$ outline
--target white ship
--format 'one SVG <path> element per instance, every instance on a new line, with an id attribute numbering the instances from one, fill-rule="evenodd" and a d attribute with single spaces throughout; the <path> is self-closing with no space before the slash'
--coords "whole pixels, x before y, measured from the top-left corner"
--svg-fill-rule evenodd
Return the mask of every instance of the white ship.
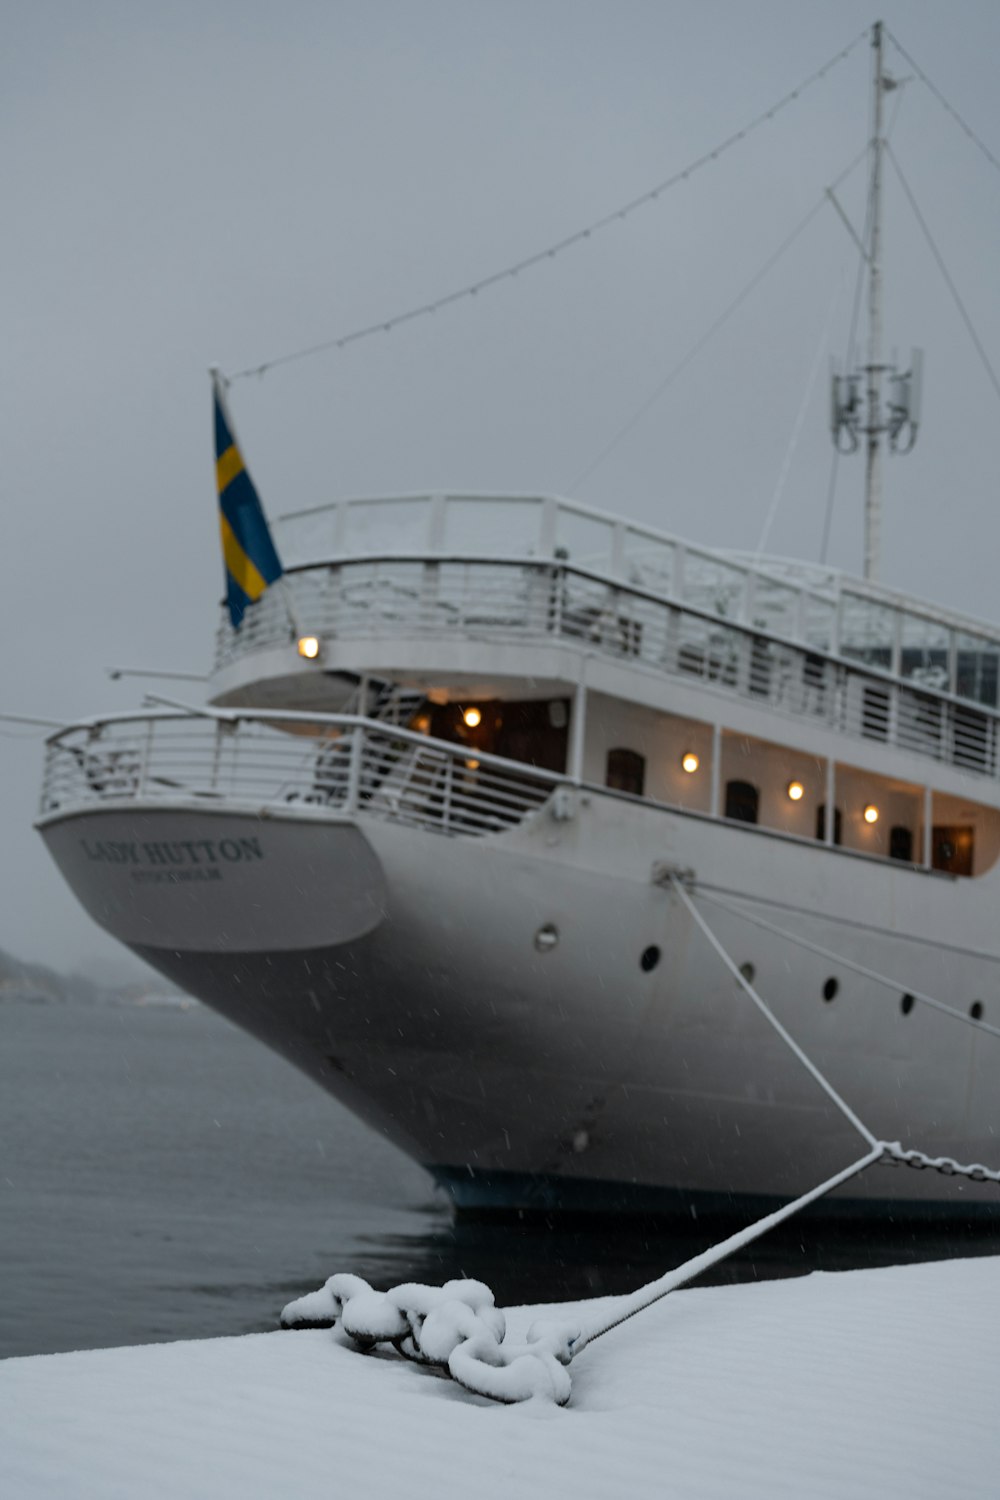
<path id="1" fill-rule="evenodd" d="M 430 494 L 346 501 L 284 517 L 274 528 L 285 576 L 219 632 L 208 708 L 165 707 L 76 724 L 50 737 L 39 828 L 67 881 L 95 920 L 168 978 L 277 1049 L 426 1167 L 461 1209 L 724 1209 L 791 1198 L 856 1155 L 855 1133 L 754 1007 L 694 916 L 692 906 L 805 1051 L 878 1137 L 973 1161 L 995 1162 L 1000 1136 L 995 1025 L 1000 1023 L 1000 629 L 818 566 L 725 554 L 557 497 Z M 932 1210 L 997 1211 L 996 1184 L 876 1166 L 835 1195 L 846 1212 L 889 1200 Z M 838 387 L 837 424 L 862 435 L 869 453 L 869 561 L 876 547 L 878 447 L 916 414 L 905 381 L 883 402 L 881 354 L 871 344 L 861 406 L 849 380 Z"/>

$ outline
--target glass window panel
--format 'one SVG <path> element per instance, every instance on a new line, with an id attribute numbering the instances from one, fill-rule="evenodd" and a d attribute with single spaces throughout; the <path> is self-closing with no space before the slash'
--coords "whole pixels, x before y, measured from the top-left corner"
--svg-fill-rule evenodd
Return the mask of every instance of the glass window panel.
<path id="1" fill-rule="evenodd" d="M 799 591 L 787 585 L 759 574 L 755 579 L 753 602 L 753 622 L 756 628 L 791 639 L 796 639 L 799 631 L 798 607 L 799 603 Z"/>
<path id="2" fill-rule="evenodd" d="M 673 586 L 675 551 L 674 544 L 653 538 L 630 528 L 626 531 L 624 547 L 624 576 L 629 582 L 658 593 L 671 594 Z"/>
<path id="3" fill-rule="evenodd" d="M 539 556 L 544 502 L 532 497 L 450 496 L 446 499 L 443 551 L 458 555 Z"/>
<path id="4" fill-rule="evenodd" d="M 699 609 L 732 619 L 741 619 L 746 586 L 746 573 L 744 569 L 693 549 L 689 549 L 685 556 L 683 588 L 684 601 Z"/>
<path id="5" fill-rule="evenodd" d="M 396 552 L 424 553 L 428 550 L 431 501 L 428 496 L 411 499 L 394 499 L 354 502 L 347 504 L 342 546 L 345 554 Z"/>
<path id="6" fill-rule="evenodd" d="M 828 653 L 833 650 L 835 616 L 836 608 L 834 602 L 806 592 L 803 596 L 803 609 L 802 613 L 804 640 L 813 650 Z"/>
<path id="7" fill-rule="evenodd" d="M 846 591 L 842 596 L 840 652 L 842 656 L 887 670 L 891 669 L 896 612 L 894 608 Z"/>
<path id="8" fill-rule="evenodd" d="M 335 556 L 337 527 L 337 506 L 329 506 L 312 512 L 278 519 L 273 525 L 275 543 L 284 567 L 331 559 Z"/>
<path id="9" fill-rule="evenodd" d="M 902 677 L 940 691 L 950 691 L 950 659 L 951 631 L 944 624 L 929 617 L 903 612 L 901 623 L 901 650 L 900 669 Z"/>
<path id="10" fill-rule="evenodd" d="M 957 659 L 956 682 L 955 692 L 960 696 L 996 708 L 998 701 L 998 663 L 1000 659 L 1000 643 L 971 632 L 956 632 Z"/>
<path id="11" fill-rule="evenodd" d="M 580 567 L 603 573 L 611 571 L 615 528 L 613 523 L 579 513 L 568 507 L 560 505 L 558 509 L 556 531 L 556 546 L 565 549 L 569 561 Z"/>

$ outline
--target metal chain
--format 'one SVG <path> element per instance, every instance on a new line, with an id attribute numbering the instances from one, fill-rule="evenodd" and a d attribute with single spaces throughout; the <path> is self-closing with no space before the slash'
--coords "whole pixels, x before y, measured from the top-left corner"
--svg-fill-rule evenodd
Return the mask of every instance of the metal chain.
<path id="1" fill-rule="evenodd" d="M 905 1165 L 916 1170 L 934 1170 L 945 1176 L 961 1175 L 977 1182 L 992 1182 L 1000 1185 L 1000 1170 L 993 1170 L 980 1163 L 962 1164 L 947 1156 L 932 1157 L 916 1149 L 904 1150 L 899 1142 L 883 1142 L 882 1164 L 894 1166 Z"/>

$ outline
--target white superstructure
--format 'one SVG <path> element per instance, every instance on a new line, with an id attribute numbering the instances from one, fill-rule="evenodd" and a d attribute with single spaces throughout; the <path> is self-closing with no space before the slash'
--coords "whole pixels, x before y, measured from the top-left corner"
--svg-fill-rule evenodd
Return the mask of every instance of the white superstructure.
<path id="1" fill-rule="evenodd" d="M 720 554 L 555 498 L 433 495 L 343 502 L 280 523 L 289 590 L 270 589 L 236 634 L 222 621 L 209 710 L 168 709 L 91 722 L 50 739 L 40 829 L 72 886 L 97 920 L 173 979 L 276 1046 L 428 1166 L 464 1207 L 711 1205 L 794 1195 L 855 1150 L 848 1128 L 760 1019 L 678 902 L 669 877 L 679 873 L 715 932 L 798 1040 L 877 1134 L 974 1161 L 995 1156 L 997 1039 L 982 1029 L 1000 1020 L 998 681 L 1000 634 L 979 623 L 828 571 Z M 879 1167 L 843 1192 L 850 1198 L 996 1204 L 996 1187 Z M 930 992 L 965 1015 L 966 1026 L 912 998 Z M 302 630 L 319 643 L 315 660 L 299 654 Z M 895 979 L 895 989 L 873 982 L 849 964 Z"/>

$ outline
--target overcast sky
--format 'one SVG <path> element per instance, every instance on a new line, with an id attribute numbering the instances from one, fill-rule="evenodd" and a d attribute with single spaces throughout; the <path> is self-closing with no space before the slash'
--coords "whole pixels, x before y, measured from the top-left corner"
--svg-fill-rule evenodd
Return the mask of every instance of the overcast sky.
<path id="1" fill-rule="evenodd" d="M 206 670 L 221 592 L 207 366 L 237 370 L 406 309 L 500 268 L 602 216 L 721 142 L 803 80 L 876 19 L 869 0 L 647 0 L 295 0 L 15 2 L 6 7 L 0 78 L 4 343 L 0 709 L 66 720 L 138 702 L 143 684 L 107 680 L 109 665 Z M 769 550 L 816 558 L 829 475 L 826 361 L 846 345 L 856 257 L 844 228 L 826 207 L 738 312 L 601 465 L 574 484 L 866 143 L 870 57 L 864 44 L 773 120 L 657 202 L 535 271 L 391 334 L 235 384 L 230 401 L 244 451 L 270 514 L 343 496 L 453 488 L 563 493 L 717 546 L 755 547 L 795 432 L 811 371 L 820 369 L 792 456 Z M 884 581 L 990 618 L 997 617 L 996 437 L 1000 406 L 890 169 L 886 169 L 886 348 L 926 348 L 925 423 L 914 455 L 887 462 Z M 1000 367 L 1000 315 L 996 295 L 1000 175 L 917 80 L 892 97 L 894 148 L 986 348 Z M 32 829 L 41 768 L 40 738 L 6 727 L 0 743 L 0 947 L 60 964 L 109 962 L 118 950 L 79 910 Z M 890 30 L 998 156 L 1000 7 L 995 0 L 907 0 L 882 12 Z M 856 572 L 861 562 L 861 458 L 841 463 L 830 561 Z M 860 224 L 863 168 L 839 192 Z M 911 71 L 890 46 L 889 71 Z"/>

